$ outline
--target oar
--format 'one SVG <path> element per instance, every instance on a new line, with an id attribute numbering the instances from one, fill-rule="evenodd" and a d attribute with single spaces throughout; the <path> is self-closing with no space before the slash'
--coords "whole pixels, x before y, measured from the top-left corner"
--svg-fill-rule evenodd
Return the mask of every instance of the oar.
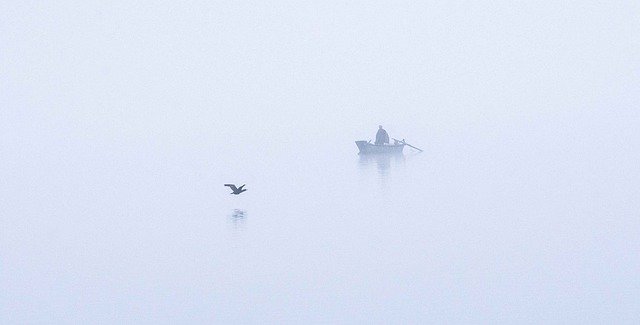
<path id="1" fill-rule="evenodd" d="M 394 138 L 391 138 L 394 140 L 404 144 L 408 146 L 418 150 L 422 152 L 423 152 L 423 150 L 414 146 L 411 145 L 407 143 L 406 142 L 403 138 L 403 140 L 398 140 Z"/>

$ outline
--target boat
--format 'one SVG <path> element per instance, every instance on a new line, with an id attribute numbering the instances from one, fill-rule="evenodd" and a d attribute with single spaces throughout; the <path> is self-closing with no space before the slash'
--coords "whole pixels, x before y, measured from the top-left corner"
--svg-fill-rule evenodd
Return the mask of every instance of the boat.
<path id="1" fill-rule="evenodd" d="M 374 144 L 369 141 L 360 140 L 355 142 L 359 150 L 359 154 L 401 154 L 405 145 L 404 141 L 397 141 L 393 144 L 379 144 L 381 145 Z"/>

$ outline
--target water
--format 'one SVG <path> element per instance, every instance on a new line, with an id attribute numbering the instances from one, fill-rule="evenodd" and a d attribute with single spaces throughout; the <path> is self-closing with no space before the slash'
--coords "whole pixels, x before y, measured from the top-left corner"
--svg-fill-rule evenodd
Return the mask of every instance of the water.
<path id="1" fill-rule="evenodd" d="M 67 140 L 58 155 L 47 155 L 44 161 L 13 167 L 22 172 L 8 177 L 11 201 L 4 200 L 1 243 L 4 322 L 12 323 L 32 322 L 59 323 L 94 322 L 176 323 L 349 322 L 363 323 L 484 322 L 588 322 L 637 320 L 640 283 L 637 276 L 640 221 L 639 217 L 637 152 L 620 153 L 614 144 L 636 146 L 638 141 L 623 137 L 624 129 L 608 136 L 577 127 L 573 132 L 585 141 L 600 139 L 600 144 L 579 145 L 573 140 L 558 140 L 553 132 L 567 132 L 542 123 L 531 127 L 494 129 L 492 137 L 483 129 L 418 138 L 412 143 L 425 147 L 423 154 L 406 148 L 403 156 L 358 156 L 353 141 L 310 140 L 303 145 L 273 146 L 266 152 L 228 145 L 179 147 L 103 142 L 99 148 L 80 140 Z M 246 184 L 247 192 L 235 197 L 223 183 Z"/>

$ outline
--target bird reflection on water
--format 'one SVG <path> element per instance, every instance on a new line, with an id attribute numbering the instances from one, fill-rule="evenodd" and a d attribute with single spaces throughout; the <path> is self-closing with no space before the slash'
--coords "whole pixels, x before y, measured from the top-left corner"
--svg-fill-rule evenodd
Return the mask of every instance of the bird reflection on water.
<path id="1" fill-rule="evenodd" d="M 230 216 L 230 220 L 233 225 L 234 229 L 244 229 L 247 215 L 247 211 L 239 209 L 234 209 L 231 214 Z"/>

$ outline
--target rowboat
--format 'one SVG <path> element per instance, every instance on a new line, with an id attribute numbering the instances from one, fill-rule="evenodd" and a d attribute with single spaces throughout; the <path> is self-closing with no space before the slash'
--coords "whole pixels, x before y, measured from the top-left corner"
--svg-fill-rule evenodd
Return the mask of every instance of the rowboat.
<path id="1" fill-rule="evenodd" d="M 360 140 L 362 141 L 355 141 L 356 144 L 359 150 L 359 154 L 401 154 L 404 147 L 406 143 L 397 141 L 395 144 L 385 144 L 377 145 L 372 143 L 369 141 Z"/>

